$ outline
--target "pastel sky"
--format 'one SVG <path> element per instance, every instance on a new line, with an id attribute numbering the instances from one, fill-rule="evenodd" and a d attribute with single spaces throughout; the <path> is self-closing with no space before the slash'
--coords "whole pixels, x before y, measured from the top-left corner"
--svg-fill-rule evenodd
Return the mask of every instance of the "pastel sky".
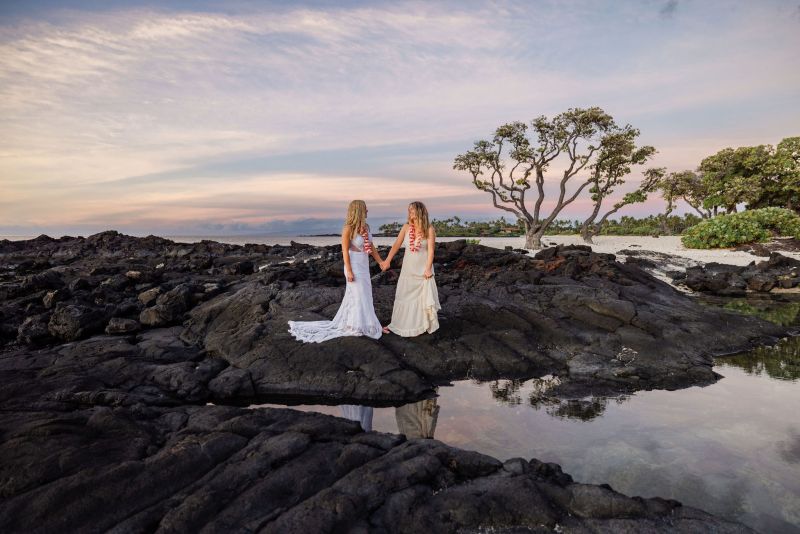
<path id="1" fill-rule="evenodd" d="M 555 114 L 570 107 L 601 106 L 619 121 L 641 129 L 641 141 L 660 150 L 653 164 L 675 170 L 695 167 L 703 157 L 725 147 L 777 142 L 800 131 L 800 4 L 796 1 L 651 0 L 623 1 L 264 2 L 8 1 L 0 2 L 0 234 L 86 234 L 111 228 L 133 234 L 208 235 L 336 231 L 349 199 L 367 200 L 373 224 L 402 218 L 409 200 L 425 200 L 433 217 L 487 218 L 501 215 L 464 175 L 452 170 L 453 158 L 505 122 Z M 656 197 L 624 212 L 639 215 L 660 211 L 663 201 Z M 586 199 L 563 213 L 577 219 L 589 209 Z"/>

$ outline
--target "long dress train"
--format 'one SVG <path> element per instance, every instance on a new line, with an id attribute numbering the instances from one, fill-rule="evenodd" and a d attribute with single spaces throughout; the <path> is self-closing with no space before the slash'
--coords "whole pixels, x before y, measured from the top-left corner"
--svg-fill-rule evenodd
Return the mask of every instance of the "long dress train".
<path id="1" fill-rule="evenodd" d="M 334 318 L 330 321 L 289 321 L 289 331 L 297 340 L 305 342 L 321 342 L 338 337 L 349 336 L 365 336 L 376 339 L 381 338 L 382 328 L 374 310 L 369 264 L 369 255 L 364 250 L 364 240 L 361 235 L 357 235 L 351 241 L 349 254 L 354 278 L 354 282 L 347 282 L 344 298 Z M 373 236 L 369 235 L 370 242 Z"/>

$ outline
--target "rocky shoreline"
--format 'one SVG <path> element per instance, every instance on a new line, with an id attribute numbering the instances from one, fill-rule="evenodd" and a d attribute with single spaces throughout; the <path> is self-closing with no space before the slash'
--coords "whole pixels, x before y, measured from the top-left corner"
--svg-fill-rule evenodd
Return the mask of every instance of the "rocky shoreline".
<path id="1" fill-rule="evenodd" d="M 3 530 L 229 531 L 232 525 L 250 530 L 312 531 L 344 528 L 413 532 L 520 526 L 570 529 L 745 530 L 668 500 L 627 498 L 605 487 L 576 484 L 556 466 L 511 459 L 506 464 L 433 441 L 359 432 L 356 423 L 288 410 L 236 407 L 282 399 L 395 406 L 431 395 L 435 386 L 465 378 L 555 378 L 544 394 L 558 399 L 588 394 L 616 394 L 651 388 L 675 389 L 715 381 L 712 357 L 773 343 L 790 330 L 765 321 L 702 305 L 632 264 L 617 262 L 612 254 L 594 254 L 587 246 L 550 247 L 533 256 L 454 241 L 437 245 L 437 282 L 442 300 L 441 329 L 431 336 L 338 339 L 319 344 L 300 345 L 287 332 L 286 321 L 331 318 L 344 292 L 341 256 L 336 247 L 182 244 L 151 236 L 141 239 L 110 231 L 84 238 L 0 241 L 0 373 L 4 448 L 0 526 Z M 388 320 L 397 268 L 382 274 L 374 267 L 374 301 L 379 319 Z M 23 527 L 32 510 L 71 510 L 54 512 L 33 529 Z M 90 489 L 100 487 L 118 509 Z"/>
<path id="2" fill-rule="evenodd" d="M 556 465 L 517 458 L 502 462 L 480 454 L 459 450 L 429 439 L 406 440 L 401 436 L 362 431 L 358 423 L 319 414 L 282 409 L 248 409 L 212 406 L 165 408 L 138 406 L 130 408 L 95 407 L 62 412 L 0 412 L 4 432 L 0 526 L 4 532 L 341 532 L 454 532 L 493 528 L 501 531 L 574 532 L 751 532 L 746 528 L 670 500 L 631 498 L 613 491 L 610 487 L 576 483 Z"/>
<path id="3" fill-rule="evenodd" d="M 749 294 L 765 294 L 774 291 L 796 290 L 800 284 L 800 260 L 782 255 L 775 251 L 766 253 L 767 259 L 759 262 L 753 261 L 747 265 L 732 265 L 715 262 L 702 263 L 674 255 L 643 250 L 620 250 L 619 255 L 625 257 L 626 263 L 636 265 L 678 287 L 705 294 L 727 297 L 743 297 Z"/>

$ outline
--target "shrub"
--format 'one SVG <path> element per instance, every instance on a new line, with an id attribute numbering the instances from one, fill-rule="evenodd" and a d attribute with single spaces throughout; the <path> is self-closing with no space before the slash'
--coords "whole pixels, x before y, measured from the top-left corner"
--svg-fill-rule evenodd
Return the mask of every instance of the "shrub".
<path id="1" fill-rule="evenodd" d="M 682 243 L 688 248 L 725 248 L 753 242 L 764 241 L 775 235 L 800 237 L 800 216 L 788 209 L 773 207 L 769 207 L 714 217 L 689 228 L 682 234 Z"/>

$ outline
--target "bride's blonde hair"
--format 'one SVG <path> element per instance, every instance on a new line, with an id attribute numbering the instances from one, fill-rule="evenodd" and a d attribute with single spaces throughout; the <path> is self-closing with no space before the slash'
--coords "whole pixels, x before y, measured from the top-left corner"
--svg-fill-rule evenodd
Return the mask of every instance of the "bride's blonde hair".
<path id="1" fill-rule="evenodd" d="M 427 209 L 423 203 L 418 201 L 415 201 L 409 204 L 410 210 L 409 218 L 408 222 L 414 226 L 422 239 L 427 238 L 428 233 L 430 226 L 429 218 Z"/>
<path id="2" fill-rule="evenodd" d="M 345 225 L 350 228 L 353 233 L 361 233 L 366 227 L 367 210 L 366 203 L 362 200 L 352 200 L 348 207 Z"/>

